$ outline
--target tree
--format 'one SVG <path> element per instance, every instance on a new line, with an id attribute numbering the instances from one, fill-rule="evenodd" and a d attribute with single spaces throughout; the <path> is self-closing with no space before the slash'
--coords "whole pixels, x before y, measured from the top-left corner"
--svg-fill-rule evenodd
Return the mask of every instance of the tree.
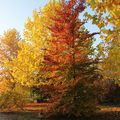
<path id="1" fill-rule="evenodd" d="M 28 18 L 28 20 L 25 25 L 24 36 L 24 40 L 21 40 L 19 43 L 19 49 L 17 57 L 12 60 L 13 61 L 7 62 L 7 67 L 9 67 L 12 71 L 12 75 L 14 78 L 13 82 L 14 82 L 20 85 L 25 86 L 31 89 L 36 87 L 36 89 L 41 85 L 48 84 L 45 80 L 47 74 L 45 74 L 42 70 L 44 66 L 44 63 L 43 63 L 45 51 L 44 50 L 48 45 L 47 43 L 50 38 L 50 35 L 49 30 L 46 25 L 46 24 L 51 23 L 47 18 L 47 15 L 43 13 L 46 11 L 48 12 L 46 7 L 44 10 L 39 10 L 39 12 L 38 12 L 34 10 L 33 13 L 33 19 Z"/>
<path id="2" fill-rule="evenodd" d="M 26 94 L 25 91 L 24 92 L 25 94 L 22 94 L 21 90 L 24 88 L 14 82 L 15 78 L 14 79 L 12 68 L 14 66 L 9 67 L 8 64 L 9 63 L 10 63 L 17 57 L 18 53 L 19 47 L 18 45 L 21 39 L 19 34 L 16 29 L 9 29 L 9 30 L 5 32 L 3 36 L 1 36 L 0 41 L 1 45 L 0 46 L 0 89 L 1 87 L 0 91 L 1 95 L 0 93 L 0 108 L 6 109 L 4 108 L 6 108 L 10 110 L 11 109 L 15 108 L 19 106 L 20 108 L 24 102 L 22 101 L 24 101 L 22 98 L 20 102 L 21 95 L 22 97 Z"/>
<path id="3" fill-rule="evenodd" d="M 49 83 L 50 83 L 58 89 L 57 98 L 57 102 L 55 99 L 55 105 L 53 105 L 53 110 L 55 110 L 53 113 L 57 112 L 63 114 L 79 116 L 84 113 L 92 111 L 94 111 L 96 107 L 95 103 L 97 90 L 95 86 L 95 81 L 99 79 L 98 77 L 100 77 L 97 70 L 95 63 L 96 63 L 91 57 L 93 50 L 91 46 L 92 42 L 92 36 L 97 33 L 90 34 L 81 27 L 85 23 L 80 21 L 79 17 L 79 13 L 80 13 L 84 10 L 85 6 L 84 7 L 84 2 L 80 0 L 79 1 L 75 0 L 71 1 L 67 1 L 69 2 L 64 1 L 60 2 L 61 8 L 63 9 L 58 9 L 54 6 L 49 7 L 49 11 L 54 10 L 54 15 L 49 14 L 51 15 L 47 16 L 52 20 L 53 25 L 48 26 L 48 27 L 51 32 L 51 38 L 48 42 L 50 46 L 49 49 L 46 49 L 45 62 L 46 66 L 45 67 L 45 71 L 49 73 L 50 76 L 48 77 Z"/>
<path id="4" fill-rule="evenodd" d="M 42 70 L 44 66 L 44 62 L 43 61 L 44 59 L 45 49 L 49 47 L 48 42 L 51 36 L 48 28 L 47 27 L 48 24 L 52 24 L 51 23 L 48 17 L 47 19 L 47 13 L 52 14 L 53 12 L 52 10 L 50 11 L 49 12 L 46 6 L 43 10 L 39 10 L 38 13 L 35 9 L 33 12 L 33 19 L 28 18 L 28 20 L 25 25 L 24 35 L 25 39 L 19 45 L 20 49 L 17 58 L 12 62 L 11 63 L 12 66 L 14 66 L 16 67 L 13 67 L 14 75 L 12 75 L 16 78 L 16 82 L 17 82 L 20 84 L 30 87 L 34 86 L 38 86 L 42 84 L 45 84 L 46 81 L 43 79 L 45 79 L 47 74 L 45 74 Z M 56 4 L 56 6 L 58 5 L 60 4 Z M 49 7 L 49 4 L 48 5 Z M 25 56 L 27 57 L 24 57 Z"/>
<path id="5" fill-rule="evenodd" d="M 107 87 L 109 92 L 107 98 L 110 99 L 111 94 L 114 90 L 113 88 L 116 88 L 117 84 L 119 85 L 120 84 L 119 79 L 120 79 L 119 72 L 120 70 L 119 63 L 120 65 L 119 60 L 120 60 L 119 55 L 120 34 L 120 14 L 119 16 L 120 8 L 120 1 L 114 0 L 86 0 L 86 2 L 90 8 L 94 11 L 93 14 L 87 13 L 85 13 L 85 17 L 86 16 L 91 20 L 93 24 L 97 25 L 100 30 L 100 36 L 103 41 L 98 45 L 98 50 L 99 56 L 98 56 L 100 60 L 99 68 L 101 69 L 101 74 L 103 75 L 104 79 L 104 85 L 105 83 Z M 111 89 L 111 82 L 114 87 Z M 111 98 L 114 99 L 113 96 Z M 116 98 L 117 100 L 117 97 Z"/>
<path id="6" fill-rule="evenodd" d="M 96 99 L 97 101 L 96 94 L 97 92 L 96 81 L 100 79 L 100 75 L 98 73 L 97 65 L 98 61 L 95 61 L 92 56 L 94 51 L 92 47 L 93 37 L 96 33 L 91 34 L 86 30 L 85 30 L 83 26 L 85 22 L 81 21 L 79 18 L 79 14 L 84 10 L 85 6 L 84 0 L 78 0 L 64 1 L 66 0 L 58 1 L 50 1 L 45 7 L 42 11 L 34 11 L 33 15 L 33 19 L 29 19 L 25 26 L 25 30 L 24 34 L 26 39 L 19 43 L 19 49 L 17 57 L 11 61 L 7 63 L 7 67 L 11 69 L 14 78 L 13 82 L 25 86 L 30 87 L 34 87 L 43 89 L 50 88 L 47 92 L 52 98 L 53 104 L 49 109 L 51 113 L 59 113 L 67 115 L 72 115 L 79 116 L 82 114 L 88 113 L 96 109 Z"/>
<path id="7" fill-rule="evenodd" d="M 101 64 L 103 70 L 103 74 L 106 79 L 109 79 L 114 81 L 116 81 L 114 82 L 119 84 L 120 74 L 119 75 L 120 71 L 119 66 L 120 65 L 119 60 L 120 62 L 120 56 L 119 52 L 120 46 L 119 40 L 114 40 L 110 42 L 109 41 L 109 46 L 108 51 L 109 51 L 106 57 L 105 57 L 103 62 L 105 62 Z"/>
<path id="8" fill-rule="evenodd" d="M 120 8 L 120 2 L 116 0 L 113 1 L 109 0 L 104 1 L 94 0 L 87 0 L 88 5 L 91 7 L 94 12 L 94 15 L 91 15 L 86 13 L 85 15 L 89 17 L 88 18 L 92 19 L 93 23 L 94 24 L 95 24 L 100 28 L 101 34 L 101 39 L 105 40 L 103 41 L 104 45 L 101 46 L 102 56 L 104 52 L 104 57 L 102 61 L 103 62 L 101 66 L 104 72 L 103 73 L 104 77 L 105 75 L 105 79 L 114 79 L 115 81 L 115 82 L 119 83 L 119 51 L 118 53 L 119 49 L 120 31 L 119 26 L 120 28 L 120 17 L 119 13 L 120 11 L 119 6 Z"/>
<path id="9" fill-rule="evenodd" d="M 7 79 L 8 80 L 14 79 L 13 78 L 13 77 L 11 73 L 11 70 L 7 68 L 6 63 L 12 61 L 14 57 L 15 58 L 16 58 L 19 47 L 18 49 L 18 43 L 20 39 L 19 34 L 15 29 L 11 29 L 6 32 L 4 34 L 0 39 L 0 44 L 1 42 L 0 49 L 0 63 L 1 71 L 0 69 L 1 77 L 1 81 L 3 81 Z"/>
<path id="10" fill-rule="evenodd" d="M 95 0 L 87 0 L 88 5 L 91 7 L 94 12 L 94 15 L 91 15 L 86 13 L 86 14 L 89 18 L 93 20 L 93 24 L 95 24 L 101 29 L 101 33 L 103 33 L 103 35 L 101 35 L 101 38 L 106 40 L 107 41 L 112 40 L 110 39 L 114 39 L 114 34 L 116 37 L 117 33 L 118 35 L 120 31 L 119 27 L 120 23 L 119 14 L 120 11 L 119 6 L 120 2 L 116 0 L 113 1 L 109 0 L 104 1 L 102 0 L 103 1 Z"/>

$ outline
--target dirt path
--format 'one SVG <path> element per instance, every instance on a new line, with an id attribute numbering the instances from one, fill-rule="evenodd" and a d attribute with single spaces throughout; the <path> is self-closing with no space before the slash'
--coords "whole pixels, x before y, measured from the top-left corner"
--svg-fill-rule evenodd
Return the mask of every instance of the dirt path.
<path id="1" fill-rule="evenodd" d="M 107 107 L 105 108 L 101 108 L 101 112 L 120 112 L 120 107 Z"/>

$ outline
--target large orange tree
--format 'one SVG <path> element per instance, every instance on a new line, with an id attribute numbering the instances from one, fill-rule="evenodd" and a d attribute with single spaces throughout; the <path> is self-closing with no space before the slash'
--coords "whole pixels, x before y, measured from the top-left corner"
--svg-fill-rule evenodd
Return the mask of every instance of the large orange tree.
<path id="1" fill-rule="evenodd" d="M 48 42 L 49 46 L 50 47 L 45 49 L 46 53 L 44 57 L 45 65 L 44 70 L 50 75 L 47 77 L 47 81 L 55 87 L 58 91 L 57 95 L 56 95 L 58 99 L 57 100 L 53 106 L 53 109 L 55 109 L 54 113 L 60 113 L 70 115 L 80 116 L 83 113 L 89 112 L 95 110 L 96 106 L 96 96 L 97 90 L 95 87 L 95 81 L 97 81 L 99 76 L 96 66 L 97 61 L 95 61 L 92 57 L 93 52 L 92 43 L 92 36 L 98 33 L 94 33 L 90 34 L 87 30 L 85 30 L 83 26 L 85 22 L 86 21 L 82 21 L 79 19 L 79 15 L 83 10 L 84 12 L 85 4 L 83 0 L 76 0 L 66 1 L 62 0 L 59 4 L 60 4 L 61 8 L 56 8 L 52 2 L 51 5 L 48 9 L 49 11 L 54 10 L 54 14 L 48 14 L 48 18 L 50 19 L 53 24 L 51 25 L 46 25 L 48 28 L 50 32 L 51 36 L 50 40 Z"/>

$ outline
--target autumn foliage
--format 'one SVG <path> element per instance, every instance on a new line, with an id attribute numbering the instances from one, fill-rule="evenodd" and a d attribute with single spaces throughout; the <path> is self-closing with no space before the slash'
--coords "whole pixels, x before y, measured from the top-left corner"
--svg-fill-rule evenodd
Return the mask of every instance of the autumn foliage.
<path id="1" fill-rule="evenodd" d="M 119 47 L 119 20 L 117 14 L 119 11 L 119 2 L 116 1 L 110 6 L 109 0 L 105 2 L 97 0 L 51 0 L 43 9 L 35 10 L 34 9 L 32 18 L 28 18 L 27 23 L 26 21 L 25 26 L 23 40 L 15 29 L 11 29 L 4 33 L 4 35 L 0 37 L 0 101 L 0 107 L 4 109 L 8 108 L 9 110 L 13 109 L 24 108 L 25 104 L 32 102 L 44 100 L 50 103 L 45 111 L 45 116 L 60 115 L 65 115 L 69 117 L 74 116 L 78 117 L 83 115 L 87 115 L 91 114 L 97 110 L 98 100 L 104 90 L 102 85 L 98 84 L 103 82 L 102 79 L 110 79 L 110 78 L 119 80 L 119 54 L 117 54 Z M 85 28 L 85 24 L 89 18 L 95 24 L 99 27 L 100 32 L 91 33 Z M 99 34 L 104 41 L 103 41 L 97 46 L 97 50 L 93 47 L 94 43 L 94 35 Z M 92 15 L 84 11 L 87 5 L 97 14 Z M 83 20 L 79 17 L 84 12 L 86 18 Z M 114 26 L 113 29 L 106 29 L 106 25 L 110 25 Z M 105 15 L 108 10 L 109 17 Z M 115 62 L 116 54 L 118 59 Z M 101 93 L 101 87 L 103 90 Z M 111 62 L 116 64 L 111 64 Z"/>

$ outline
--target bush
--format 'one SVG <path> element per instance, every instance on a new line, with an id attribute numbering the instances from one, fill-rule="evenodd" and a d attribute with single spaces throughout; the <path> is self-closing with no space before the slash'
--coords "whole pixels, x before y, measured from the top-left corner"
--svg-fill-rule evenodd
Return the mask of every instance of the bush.
<path id="1" fill-rule="evenodd" d="M 9 90 L 2 93 L 1 92 L 0 99 L 0 107 L 2 111 L 19 111 L 23 110 L 23 108 L 26 103 L 27 101 L 28 103 L 29 98 L 28 100 L 29 93 L 30 92 L 26 91 L 27 90 L 20 86 L 14 86 L 13 88 L 9 88 Z"/>

